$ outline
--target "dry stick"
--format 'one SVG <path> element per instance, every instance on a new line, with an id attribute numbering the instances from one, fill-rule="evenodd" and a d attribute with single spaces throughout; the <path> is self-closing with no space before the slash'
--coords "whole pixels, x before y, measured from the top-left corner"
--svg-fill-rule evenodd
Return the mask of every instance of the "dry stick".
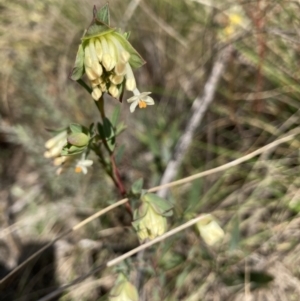
<path id="1" fill-rule="evenodd" d="M 128 252 L 97 267 L 88 273 L 84 275 L 79 277 L 70 283 L 61 287 L 55 291 L 36 301 L 48 301 L 62 293 L 65 290 L 75 285 L 97 272 L 107 267 L 111 267 L 119 263 L 137 253 L 159 242 L 195 224 L 202 219 L 206 218 L 208 215 L 201 215 L 175 228 L 156 238 L 139 246 Z"/>
<path id="2" fill-rule="evenodd" d="M 182 162 L 186 152 L 192 141 L 193 136 L 197 128 L 201 122 L 209 106 L 213 100 L 218 83 L 223 73 L 231 51 L 231 46 L 228 46 L 221 51 L 217 59 L 214 64 L 210 75 L 204 87 L 203 95 L 202 97 L 198 96 L 194 101 L 192 107 L 192 115 L 189 121 L 183 134 L 176 145 L 174 154 L 172 160 L 168 164 L 165 170 L 161 180 L 160 185 L 162 185 L 171 182 L 175 177 Z M 159 191 L 158 195 L 162 197 L 166 197 L 169 189 L 165 188 Z"/>
<path id="3" fill-rule="evenodd" d="M 223 171 L 240 164 L 253 158 L 271 149 L 272 149 L 278 145 L 289 141 L 293 139 L 294 137 L 300 133 L 300 129 L 296 129 L 298 130 L 289 135 L 274 141 L 244 156 L 223 165 L 216 167 L 185 178 L 152 188 L 147 191 L 150 192 L 154 192 L 159 190 L 160 189 L 168 188 L 179 185 L 187 183 L 199 178 L 213 174 L 218 172 Z"/>

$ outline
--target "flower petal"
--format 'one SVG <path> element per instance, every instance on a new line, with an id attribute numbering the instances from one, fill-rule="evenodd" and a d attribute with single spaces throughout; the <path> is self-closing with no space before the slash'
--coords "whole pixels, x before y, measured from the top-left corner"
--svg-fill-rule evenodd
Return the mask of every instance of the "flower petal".
<path id="1" fill-rule="evenodd" d="M 138 103 L 139 99 L 139 96 L 132 96 L 131 98 L 127 99 L 127 102 L 130 103 L 137 101 Z"/>
<path id="2" fill-rule="evenodd" d="M 153 99 L 154 98 L 152 98 L 148 96 L 147 96 L 143 99 L 144 101 L 147 105 L 154 105 L 155 103 Z"/>
<path id="3" fill-rule="evenodd" d="M 140 101 L 136 100 L 135 101 L 134 100 L 130 106 L 130 111 L 132 114 L 135 110 L 135 109 L 137 106 L 139 102 Z"/>

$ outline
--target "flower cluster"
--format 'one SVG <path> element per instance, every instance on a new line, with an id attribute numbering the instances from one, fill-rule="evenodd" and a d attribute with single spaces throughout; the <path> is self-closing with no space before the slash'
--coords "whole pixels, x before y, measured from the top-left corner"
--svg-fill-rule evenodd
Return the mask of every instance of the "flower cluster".
<path id="1" fill-rule="evenodd" d="M 100 99 L 102 93 L 107 92 L 114 98 L 118 98 L 121 93 L 121 85 L 125 80 L 125 86 L 127 90 L 132 91 L 136 88 L 136 83 L 130 63 L 129 65 L 130 54 L 122 45 L 121 41 L 119 40 L 124 38 L 116 32 L 111 32 L 88 40 L 84 48 L 84 60 L 85 72 L 90 81 L 93 91 L 92 96 L 96 101 Z"/>
<path id="2" fill-rule="evenodd" d="M 75 173 L 81 173 L 87 174 L 87 168 L 93 164 L 93 160 L 86 160 L 84 152 L 81 156 L 75 155 L 69 156 L 61 155 L 64 148 L 68 142 L 67 137 L 68 139 L 68 134 L 67 130 L 63 130 L 45 143 L 46 152 L 44 154 L 44 158 L 49 158 L 53 160 L 53 165 L 57 167 L 56 174 L 59 175 L 71 166 L 75 166 Z"/>
<path id="3" fill-rule="evenodd" d="M 115 29 L 110 27 L 109 13 L 108 6 L 104 5 L 99 11 L 94 10 L 94 18 L 90 26 L 83 37 L 77 55 L 75 63 L 71 76 L 72 80 L 79 80 L 85 72 L 92 89 L 91 95 L 96 102 L 102 97 L 103 93 L 107 93 L 116 98 L 121 98 L 123 94 L 124 89 L 133 92 L 134 96 L 128 99 L 128 102 L 132 104 L 129 111 L 133 112 L 138 104 L 140 108 L 145 108 L 149 105 L 154 105 L 154 100 L 148 96 L 150 92 L 140 93 L 136 86 L 136 82 L 132 68 L 140 68 L 145 62 L 137 52 L 127 40 L 128 34 L 124 34 Z"/>
<path id="4" fill-rule="evenodd" d="M 140 206 L 134 213 L 134 220 L 132 224 L 136 231 L 139 238 L 142 242 L 148 239 L 151 240 L 163 234 L 167 231 L 167 217 L 172 215 L 172 210 L 173 206 L 168 201 L 161 198 L 155 194 L 147 193 L 141 197 L 142 204 Z"/>

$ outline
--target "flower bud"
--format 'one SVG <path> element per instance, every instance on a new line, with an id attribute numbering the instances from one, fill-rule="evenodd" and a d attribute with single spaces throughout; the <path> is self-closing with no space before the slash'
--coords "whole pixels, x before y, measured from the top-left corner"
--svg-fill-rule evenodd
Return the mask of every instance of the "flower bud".
<path id="1" fill-rule="evenodd" d="M 67 131 L 63 131 L 61 132 L 52 138 L 48 140 L 45 144 L 45 146 L 47 149 L 48 150 L 44 153 L 44 157 L 47 158 L 51 158 L 59 156 L 63 148 L 67 143 L 67 139 L 66 141 L 67 135 Z"/>
<path id="2" fill-rule="evenodd" d="M 91 94 L 94 100 L 97 101 L 99 100 L 102 95 L 102 93 L 100 89 L 96 87 L 97 88 L 94 88 L 92 93 Z"/>
<path id="3" fill-rule="evenodd" d="M 89 138 L 86 134 L 82 133 L 71 133 L 67 138 L 68 143 L 69 143 L 76 146 L 81 147 L 87 145 L 89 141 Z"/>
<path id="4" fill-rule="evenodd" d="M 96 39 L 95 43 L 95 47 L 97 55 L 97 57 L 100 63 L 102 62 L 103 51 L 102 48 L 101 43 L 99 39 Z"/>
<path id="5" fill-rule="evenodd" d="M 129 91 L 133 91 L 136 87 L 136 83 L 134 75 L 132 70 L 129 64 L 127 62 L 126 67 L 126 89 Z"/>
<path id="6" fill-rule="evenodd" d="M 110 95 L 115 98 L 117 98 L 119 94 L 119 90 L 118 89 L 115 85 L 111 84 L 108 91 L 109 91 Z"/>
<path id="7" fill-rule="evenodd" d="M 143 216 L 137 219 L 132 222 L 133 226 L 137 232 L 138 238 L 139 236 L 140 241 L 144 241 L 147 239 L 151 240 L 163 234 L 167 231 L 167 221 L 165 217 L 157 213 L 149 203 L 143 202 L 139 209 L 135 212 L 135 216 Z"/>
<path id="8" fill-rule="evenodd" d="M 225 235 L 223 230 L 216 221 L 210 214 L 203 219 L 200 220 L 196 225 L 201 236 L 206 243 L 211 246 L 215 244 L 221 240 L 224 236 Z"/>
<path id="9" fill-rule="evenodd" d="M 52 138 L 48 140 L 45 144 L 45 146 L 47 149 L 51 149 L 52 148 L 56 145 L 61 144 L 61 142 L 66 143 L 67 131 L 63 131 L 61 132 Z"/>
<path id="10" fill-rule="evenodd" d="M 96 76 L 99 77 L 102 75 L 103 71 L 103 70 L 100 64 L 98 59 L 97 54 L 95 47 L 94 41 L 92 38 L 89 42 L 89 45 L 85 48 L 89 48 L 89 52 L 91 59 L 91 65 L 90 67 Z"/>
<path id="11" fill-rule="evenodd" d="M 88 67 L 86 67 L 85 70 L 86 73 L 88 78 L 89 78 L 90 81 L 96 80 L 98 76 L 97 75 L 92 68 Z"/>
<path id="12" fill-rule="evenodd" d="M 111 75 L 109 79 L 110 79 L 111 83 L 113 83 L 115 85 L 121 84 L 123 82 L 124 78 L 124 76 L 120 75 Z"/>

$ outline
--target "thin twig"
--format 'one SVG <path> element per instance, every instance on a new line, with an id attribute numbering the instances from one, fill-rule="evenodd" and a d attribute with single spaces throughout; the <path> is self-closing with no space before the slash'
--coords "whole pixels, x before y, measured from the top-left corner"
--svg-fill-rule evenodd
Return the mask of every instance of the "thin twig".
<path id="1" fill-rule="evenodd" d="M 271 149 L 272 149 L 280 144 L 287 142 L 293 139 L 296 135 L 300 133 L 299 129 L 294 133 L 274 141 L 273 142 L 262 147 L 244 156 L 223 165 L 199 173 L 185 178 L 162 185 L 157 186 L 152 188 L 147 191 L 152 192 L 153 192 L 157 191 L 161 189 L 168 188 L 179 185 L 183 184 L 188 183 L 199 178 L 203 177 L 222 171 L 226 170 L 232 167 L 236 166 L 253 158 Z"/>
<path id="2" fill-rule="evenodd" d="M 174 179 L 183 160 L 188 148 L 192 141 L 193 136 L 197 128 L 201 122 L 209 106 L 213 100 L 218 83 L 224 71 L 227 60 L 231 51 L 231 46 L 228 46 L 221 51 L 217 59 L 214 64 L 210 75 L 204 87 L 203 96 L 201 97 L 199 96 L 194 100 L 192 108 L 192 115 L 189 121 L 183 134 L 176 145 L 173 157 L 167 166 L 161 180 L 160 184 L 162 185 L 168 183 Z M 158 195 L 162 197 L 166 197 L 168 193 L 167 187 L 166 187 L 159 191 Z"/>

